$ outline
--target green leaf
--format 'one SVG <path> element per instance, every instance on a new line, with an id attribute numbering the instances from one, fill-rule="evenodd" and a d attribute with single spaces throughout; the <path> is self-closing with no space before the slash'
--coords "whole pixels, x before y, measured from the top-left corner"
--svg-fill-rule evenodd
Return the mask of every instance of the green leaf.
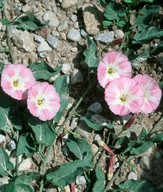
<path id="1" fill-rule="evenodd" d="M 126 149 L 128 145 L 128 144 L 130 141 L 128 137 L 126 136 L 122 136 L 124 137 L 117 138 L 117 140 L 114 147 L 117 149 L 121 148 L 121 150 L 124 149 Z"/>
<path id="2" fill-rule="evenodd" d="M 161 134 L 156 135 L 152 138 L 152 142 L 157 143 L 162 142 L 163 140 L 163 133 L 159 133 Z"/>
<path id="3" fill-rule="evenodd" d="M 157 37 L 158 38 L 162 37 L 163 35 L 163 30 L 160 29 L 156 27 L 152 26 L 153 27 L 150 27 L 146 29 L 145 29 L 141 32 L 140 33 L 136 33 L 133 38 L 133 44 L 138 43 L 143 43 L 141 44 L 145 43 L 148 43 L 152 40 Z"/>
<path id="4" fill-rule="evenodd" d="M 115 20 L 119 21 L 118 13 L 115 8 L 115 4 L 116 5 L 114 2 L 110 2 L 107 6 L 105 12 L 104 11 L 104 16 L 109 20 Z"/>
<path id="5" fill-rule="evenodd" d="M 10 122 L 9 115 L 10 107 L 12 107 L 12 104 L 9 96 L 8 98 L 8 95 L 4 94 L 4 93 L 0 88 L 0 130 L 7 132 L 9 132 L 11 127 L 12 127 L 11 120 Z"/>
<path id="6" fill-rule="evenodd" d="M 31 115 L 28 119 L 28 123 L 32 130 L 34 134 L 36 140 L 38 144 L 42 144 L 43 145 L 48 146 L 53 144 L 55 137 L 56 139 L 56 134 L 52 128 L 50 124 L 51 123 L 45 122 L 43 122 L 36 118 L 32 116 Z"/>
<path id="7" fill-rule="evenodd" d="M 97 51 L 97 47 L 96 44 L 92 39 L 88 38 L 87 40 L 88 44 L 88 48 L 83 52 L 83 54 L 85 57 L 85 63 L 89 66 L 87 67 L 93 68 L 97 68 L 99 61 L 98 57 L 96 55 Z"/>
<path id="8" fill-rule="evenodd" d="M 36 152 L 36 147 L 34 143 L 34 141 L 31 135 L 31 133 L 25 133 L 27 134 L 23 134 L 19 137 L 18 144 L 16 151 L 16 156 L 18 156 L 22 154 L 25 154 L 27 158 L 28 157 L 32 157 L 33 153 Z"/>
<path id="9" fill-rule="evenodd" d="M 122 21 L 118 21 L 116 24 L 120 27 L 124 27 L 126 24 L 126 22 Z"/>
<path id="10" fill-rule="evenodd" d="M 22 184 L 16 184 L 16 183 L 12 181 L 13 182 L 9 182 L 9 184 L 5 185 L 3 189 L 4 192 L 34 192 L 34 190 L 32 186 L 26 184 L 20 183 Z"/>
<path id="11" fill-rule="evenodd" d="M 60 96 L 60 105 L 61 103 L 60 109 L 56 116 L 55 115 L 54 120 L 57 124 L 58 123 L 66 109 L 68 105 L 69 101 L 68 102 L 69 94 L 68 96 L 69 92 L 68 93 L 69 88 L 68 90 L 67 77 L 64 75 L 60 75 L 55 81 L 53 85 Z"/>
<path id="12" fill-rule="evenodd" d="M 67 146 L 68 148 L 78 159 L 88 161 L 90 162 L 92 159 L 92 154 L 90 145 L 88 144 L 86 140 L 82 139 L 76 138 L 72 135 L 70 135 L 67 141 Z"/>
<path id="13" fill-rule="evenodd" d="M 0 19 L 0 22 L 4 25 L 8 25 L 12 23 L 11 21 L 6 18 L 2 19 Z"/>
<path id="14" fill-rule="evenodd" d="M 141 145 L 137 147 L 133 147 L 130 152 L 131 155 L 138 155 L 143 153 L 148 150 L 148 149 L 154 145 L 155 144 L 151 141 L 143 141 L 145 142 L 141 144 Z"/>
<path id="15" fill-rule="evenodd" d="M 12 125 L 8 117 L 8 113 L 5 109 L 0 107 L 0 119 L 1 117 L 0 122 L 0 130 L 1 130 L 5 132 L 9 132 L 11 127 L 12 127 Z"/>
<path id="16" fill-rule="evenodd" d="M 107 27 L 113 24 L 113 23 L 114 22 L 110 21 L 105 20 L 104 22 L 103 20 L 103 26 Z"/>
<path id="17" fill-rule="evenodd" d="M 87 117 L 83 116 L 79 119 L 84 122 L 85 122 L 88 127 L 96 131 L 98 131 L 102 130 L 105 126 L 102 125 L 94 122 L 88 119 Z"/>
<path id="18" fill-rule="evenodd" d="M 0 175 L 3 176 L 7 176 L 8 175 L 8 171 L 13 169 L 14 168 L 12 163 L 8 161 L 10 160 L 9 159 L 8 155 L 3 148 L 0 147 Z"/>
<path id="19" fill-rule="evenodd" d="M 136 18 L 134 25 L 131 26 L 130 29 L 135 29 L 137 26 L 137 28 L 139 32 L 146 29 L 147 28 L 152 25 L 153 25 L 153 20 L 154 22 L 157 18 L 156 17 L 156 12 L 159 12 L 160 8 L 160 6 L 156 5 L 150 5 L 152 6 L 145 4 L 147 5 L 144 5 L 142 9 L 139 10 L 138 15 Z"/>
<path id="20" fill-rule="evenodd" d="M 16 179 L 16 184 L 25 184 L 30 185 L 33 180 L 35 180 L 35 181 L 39 179 L 40 178 L 40 174 L 36 172 L 29 172 L 18 176 Z"/>
<path id="21" fill-rule="evenodd" d="M 63 164 L 55 171 L 47 174 L 46 177 L 46 179 L 52 183 L 54 185 L 59 187 L 63 187 L 72 183 L 74 183 L 77 176 L 83 174 L 84 170 L 88 168 L 92 168 L 92 166 L 88 161 L 80 160 L 75 160 L 75 161 Z"/>
<path id="22" fill-rule="evenodd" d="M 30 31 L 35 31 L 43 27 L 48 24 L 49 21 L 40 21 L 39 18 L 38 20 L 36 16 L 32 15 L 26 15 L 21 17 L 15 20 L 13 24 L 18 26 L 16 28 L 18 29 Z"/>
<path id="23" fill-rule="evenodd" d="M 51 77 L 56 75 L 57 74 L 61 71 L 61 66 L 57 67 L 56 69 L 52 69 L 45 61 L 41 61 L 40 63 L 35 63 L 35 62 L 31 64 L 30 64 L 29 68 L 32 70 L 34 77 L 35 75 L 36 80 L 47 80 L 51 78 Z"/>
<path id="24" fill-rule="evenodd" d="M 158 84 L 159 84 L 160 89 L 163 89 L 163 82 L 159 82 Z"/>
<path id="25" fill-rule="evenodd" d="M 130 190 L 136 192 L 150 192 L 148 191 L 152 192 L 156 192 L 152 183 L 148 181 L 144 180 L 140 181 L 132 180 L 128 180 L 126 181 L 122 184 L 119 184 L 119 188 L 125 190 Z"/>
<path id="26" fill-rule="evenodd" d="M 14 178 L 14 181 L 10 181 L 9 184 L 5 185 L 4 186 L 3 191 L 10 192 L 34 192 L 34 189 L 32 185 L 32 181 L 36 181 L 40 178 L 40 174 L 35 172 L 28 172 L 28 173 L 20 175 L 16 178 Z"/>
<path id="27" fill-rule="evenodd" d="M 116 20 L 118 22 L 121 17 L 125 17 L 126 16 L 126 12 L 122 5 L 119 4 L 115 2 L 111 1 L 107 6 L 105 12 L 104 11 L 104 16 L 109 20 Z"/>
<path id="28" fill-rule="evenodd" d="M 105 188 L 105 184 L 106 180 L 105 179 L 105 175 L 103 171 L 97 168 L 95 170 L 96 178 L 96 182 L 94 184 L 92 192 L 103 192 L 104 188 Z"/>

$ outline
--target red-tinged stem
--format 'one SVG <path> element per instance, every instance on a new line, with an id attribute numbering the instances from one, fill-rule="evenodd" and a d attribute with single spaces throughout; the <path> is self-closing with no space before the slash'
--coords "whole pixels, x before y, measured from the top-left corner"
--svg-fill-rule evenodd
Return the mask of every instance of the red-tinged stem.
<path id="1" fill-rule="evenodd" d="M 75 192 L 75 183 L 71 183 L 70 186 L 70 188 L 71 192 Z"/>
<path id="2" fill-rule="evenodd" d="M 100 146 L 105 150 L 112 156 L 114 156 L 114 152 L 102 141 L 100 141 L 98 142 L 99 146 Z"/>
<path id="3" fill-rule="evenodd" d="M 132 125 L 136 118 L 136 115 L 135 114 L 124 124 L 123 128 L 126 129 L 127 129 Z"/>

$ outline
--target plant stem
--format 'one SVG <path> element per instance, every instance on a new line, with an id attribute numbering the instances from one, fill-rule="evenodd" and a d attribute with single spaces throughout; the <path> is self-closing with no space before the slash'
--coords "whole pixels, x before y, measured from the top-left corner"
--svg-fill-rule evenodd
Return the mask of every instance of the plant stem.
<path id="1" fill-rule="evenodd" d="M 43 151 L 40 151 L 41 150 L 43 149 L 40 147 L 42 145 L 39 145 L 39 153 L 40 155 L 41 160 L 43 165 L 42 178 L 41 177 L 39 192 L 42 192 L 43 190 L 44 185 L 44 181 L 43 176 L 45 175 L 46 171 L 46 167 L 49 156 L 53 146 L 53 143 L 49 148 L 47 152 L 46 157 L 43 157 L 42 152 Z"/>

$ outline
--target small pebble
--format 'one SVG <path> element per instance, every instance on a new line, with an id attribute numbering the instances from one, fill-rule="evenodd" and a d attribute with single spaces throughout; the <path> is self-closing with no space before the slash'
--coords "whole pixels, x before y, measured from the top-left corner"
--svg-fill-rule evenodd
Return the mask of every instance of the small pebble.
<path id="1" fill-rule="evenodd" d="M 8 144 L 7 146 L 9 151 L 12 151 L 16 149 L 16 145 L 15 141 L 11 140 Z"/>
<path id="2" fill-rule="evenodd" d="M 66 64 L 62 64 L 62 71 L 63 73 L 68 75 L 71 71 L 71 67 L 69 63 L 64 63 Z"/>
<path id="3" fill-rule="evenodd" d="M 0 142 L 1 144 L 4 140 L 5 142 L 5 136 L 1 134 L 0 135 Z"/>
<path id="4" fill-rule="evenodd" d="M 52 50 L 52 49 L 48 44 L 48 43 L 44 41 L 42 42 L 38 45 L 37 50 L 39 52 L 47 52 Z"/>
<path id="5" fill-rule="evenodd" d="M 77 16 L 73 14 L 73 16 L 72 14 L 70 18 L 71 20 L 72 21 L 75 23 L 77 20 Z"/>
<path id="6" fill-rule="evenodd" d="M 118 39 L 120 39 L 124 37 L 124 32 L 122 30 L 118 29 L 116 30 L 115 31 L 115 37 Z"/>
<path id="7" fill-rule="evenodd" d="M 20 164 L 18 169 L 20 170 L 18 171 L 25 171 L 29 170 L 32 164 L 31 158 L 26 158 L 28 159 L 23 160 L 21 164 Z"/>
<path id="8" fill-rule="evenodd" d="M 85 185 L 86 183 L 85 177 L 84 176 L 80 176 L 80 175 L 76 177 L 76 184 L 79 185 Z"/>
<path id="9" fill-rule="evenodd" d="M 59 32 L 66 30 L 66 29 L 68 26 L 68 20 L 66 19 L 62 21 L 61 21 L 57 29 Z"/>
<path id="10" fill-rule="evenodd" d="M 96 40 L 99 41 L 106 43 L 109 43 L 113 41 L 114 36 L 114 32 L 112 31 L 108 32 L 106 32 L 102 34 L 100 34 L 96 36 L 95 37 Z"/>
<path id="11" fill-rule="evenodd" d="M 85 38 L 88 36 L 87 32 L 84 30 L 82 28 L 80 32 L 82 37 Z"/>
<path id="12" fill-rule="evenodd" d="M 98 134 L 96 134 L 94 138 L 95 141 L 101 141 L 102 139 L 100 135 Z"/>
<path id="13" fill-rule="evenodd" d="M 36 35 L 35 34 L 34 39 L 36 42 L 40 43 L 45 41 L 44 38 L 38 35 Z"/>
<path id="14" fill-rule="evenodd" d="M 39 52 L 39 54 L 38 54 L 40 58 L 44 58 L 48 55 L 44 52 Z"/>
<path id="15" fill-rule="evenodd" d="M 134 172 L 130 172 L 127 178 L 128 178 L 129 181 L 129 179 L 138 180 L 138 175 Z"/>
<path id="16" fill-rule="evenodd" d="M 5 177 L 0 177 L 0 186 L 4 185 L 9 183 L 10 178 L 7 176 L 3 176 Z"/>
<path id="17" fill-rule="evenodd" d="M 80 33 L 79 32 L 79 31 L 74 28 L 72 28 L 68 31 L 67 35 L 67 39 L 73 41 L 80 41 L 81 37 Z"/>
<path id="18" fill-rule="evenodd" d="M 43 20 L 49 21 L 49 23 L 48 24 L 50 28 L 57 28 L 59 25 L 59 21 L 57 16 L 51 11 L 47 11 L 43 16 Z"/>
<path id="19" fill-rule="evenodd" d="M 58 38 L 52 35 L 48 35 L 47 37 L 47 41 L 48 43 L 52 49 L 56 49 L 57 47 L 58 42 Z"/>

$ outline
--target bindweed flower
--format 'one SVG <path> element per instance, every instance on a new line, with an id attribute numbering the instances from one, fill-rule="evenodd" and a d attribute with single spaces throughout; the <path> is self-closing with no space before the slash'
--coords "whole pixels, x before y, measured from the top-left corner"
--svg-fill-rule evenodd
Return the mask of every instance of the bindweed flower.
<path id="1" fill-rule="evenodd" d="M 101 140 L 99 142 L 98 140 L 98 145 L 104 149 L 106 152 L 107 150 L 107 152 L 110 156 L 109 164 L 108 173 L 107 174 L 108 180 L 111 180 L 113 176 L 115 162 L 114 161 L 114 157 L 115 155 L 113 151 Z"/>
<path id="2" fill-rule="evenodd" d="M 132 69 L 131 64 L 128 60 L 127 56 L 126 56 L 120 52 L 112 51 L 113 52 L 108 52 L 100 62 L 98 67 L 97 72 L 98 80 L 100 84 L 103 88 L 107 88 L 105 87 L 113 80 L 117 78 L 123 77 L 127 77 L 130 78 L 132 73 Z"/>
<path id="3" fill-rule="evenodd" d="M 158 106 L 160 102 L 162 94 L 161 89 L 159 87 L 157 82 L 152 78 L 148 75 L 139 75 L 141 74 L 137 75 L 134 78 L 138 83 L 141 88 L 143 89 L 144 93 L 144 100 L 143 104 L 140 109 L 140 112 L 145 113 L 145 114 L 153 112 Z"/>
<path id="4" fill-rule="evenodd" d="M 8 64 L 3 70 L 1 76 L 1 86 L 4 92 L 9 95 L 13 98 L 18 100 L 22 100 L 27 98 L 27 91 L 30 87 L 36 83 L 36 81 L 33 75 L 32 71 L 22 64 Z"/>
<path id="5" fill-rule="evenodd" d="M 53 86 L 46 82 L 41 82 L 34 85 L 29 89 L 28 94 L 27 102 L 27 106 L 29 110 L 32 115 L 37 117 L 41 120 L 44 121 L 51 120 L 56 115 L 60 108 L 60 99 L 59 94 L 58 94 Z"/>
<path id="6" fill-rule="evenodd" d="M 144 99 L 144 93 L 143 91 L 138 84 L 136 80 L 124 77 L 116 79 L 109 83 L 105 90 L 105 99 L 110 109 L 114 114 L 122 116 L 125 115 L 129 114 L 130 112 L 135 113 L 139 111 L 141 106 L 142 106 Z"/>

